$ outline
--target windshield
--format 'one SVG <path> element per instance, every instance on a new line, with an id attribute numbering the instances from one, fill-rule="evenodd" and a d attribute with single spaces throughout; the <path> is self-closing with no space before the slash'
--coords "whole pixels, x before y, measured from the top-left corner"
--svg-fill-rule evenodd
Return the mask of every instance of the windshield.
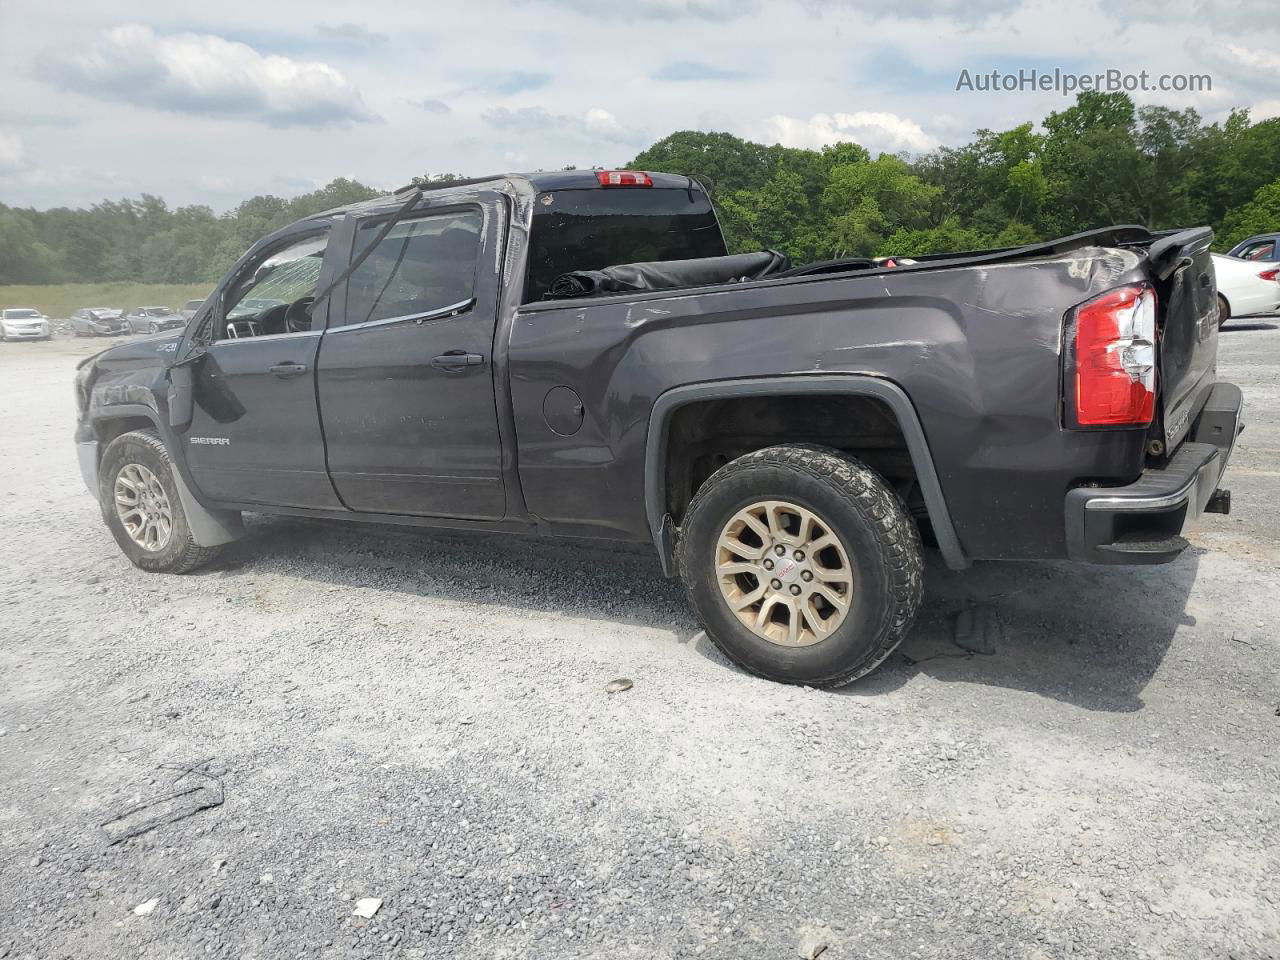
<path id="1" fill-rule="evenodd" d="M 700 190 L 672 189 L 583 189 L 540 194 L 534 208 L 525 302 L 540 300 L 557 277 L 569 271 L 598 269 L 617 264 L 723 256 L 728 251 L 708 197 Z"/>
<path id="2" fill-rule="evenodd" d="M 191 310 L 195 310 L 199 308 L 203 302 L 203 300 L 189 300 L 184 305 L 184 309 Z"/>
<path id="3" fill-rule="evenodd" d="M 21 309 L 6 309 L 3 314 L 6 319 L 16 319 L 37 318 L 41 316 L 39 312 L 33 309 L 19 308 Z"/>
<path id="4" fill-rule="evenodd" d="M 167 307 L 149 307 L 144 309 L 144 313 L 149 316 L 165 316 L 170 314 L 173 312 Z"/>

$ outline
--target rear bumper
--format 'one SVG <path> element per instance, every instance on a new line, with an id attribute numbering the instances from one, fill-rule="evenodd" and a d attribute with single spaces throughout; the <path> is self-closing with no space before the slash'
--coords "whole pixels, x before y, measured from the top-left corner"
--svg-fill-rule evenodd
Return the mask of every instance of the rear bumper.
<path id="1" fill-rule="evenodd" d="M 1068 555 L 1071 559 L 1104 564 L 1152 564 L 1173 561 L 1188 545 L 1180 534 L 1211 504 L 1219 513 L 1229 509 L 1229 494 L 1214 499 L 1238 434 L 1244 428 L 1241 421 L 1242 393 L 1233 383 L 1217 383 L 1184 442 L 1162 468 L 1146 469 L 1134 483 L 1119 487 L 1078 487 L 1068 492 L 1065 504 Z"/>

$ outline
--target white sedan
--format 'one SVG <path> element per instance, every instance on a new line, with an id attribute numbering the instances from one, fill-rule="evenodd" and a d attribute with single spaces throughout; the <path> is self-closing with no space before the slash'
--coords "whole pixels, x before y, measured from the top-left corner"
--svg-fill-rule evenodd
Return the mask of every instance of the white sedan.
<path id="1" fill-rule="evenodd" d="M 1220 327 L 1229 318 L 1272 312 L 1280 308 L 1280 266 L 1263 262 L 1243 260 L 1214 253 L 1212 257 L 1215 269 L 1219 304 L 1219 323 Z"/>
<path id="2" fill-rule="evenodd" d="M 0 338 L 6 341 L 28 339 L 36 339 L 47 340 L 51 338 L 51 328 L 47 317 L 33 308 L 5 308 L 0 313 Z"/>

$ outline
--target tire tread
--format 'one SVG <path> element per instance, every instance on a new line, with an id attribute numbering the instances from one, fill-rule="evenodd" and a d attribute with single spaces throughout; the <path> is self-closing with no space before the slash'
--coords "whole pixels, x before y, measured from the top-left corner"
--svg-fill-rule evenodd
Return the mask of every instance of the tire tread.
<path id="1" fill-rule="evenodd" d="M 923 560 L 919 532 L 898 496 L 877 472 L 855 457 L 835 449 L 814 444 L 800 443 L 768 447 L 746 454 L 721 467 L 698 489 L 685 514 L 682 531 L 721 481 L 730 476 L 755 467 L 773 467 L 801 472 L 822 482 L 871 530 L 888 573 L 888 602 L 880 604 L 875 644 L 864 657 L 833 675 L 814 681 L 808 685 L 826 688 L 840 687 L 874 670 L 900 644 L 913 623 L 923 597 Z M 708 635 L 725 656 L 747 672 L 758 673 L 709 631 Z M 679 571 L 687 586 L 690 582 L 689 559 L 678 531 L 677 551 Z"/>

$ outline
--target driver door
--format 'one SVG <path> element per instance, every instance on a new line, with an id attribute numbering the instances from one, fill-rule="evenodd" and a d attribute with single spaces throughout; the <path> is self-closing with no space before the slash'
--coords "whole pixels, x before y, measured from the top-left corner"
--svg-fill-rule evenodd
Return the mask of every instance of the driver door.
<path id="1" fill-rule="evenodd" d="M 315 369 L 325 307 L 317 309 L 320 323 L 309 315 L 309 300 L 335 273 L 327 223 L 274 244 L 239 270 L 205 323 L 210 342 L 193 375 L 194 415 L 186 437 L 186 456 L 194 482 L 207 497 L 222 502 L 317 508 L 343 509 L 327 476 L 315 388 Z"/>

